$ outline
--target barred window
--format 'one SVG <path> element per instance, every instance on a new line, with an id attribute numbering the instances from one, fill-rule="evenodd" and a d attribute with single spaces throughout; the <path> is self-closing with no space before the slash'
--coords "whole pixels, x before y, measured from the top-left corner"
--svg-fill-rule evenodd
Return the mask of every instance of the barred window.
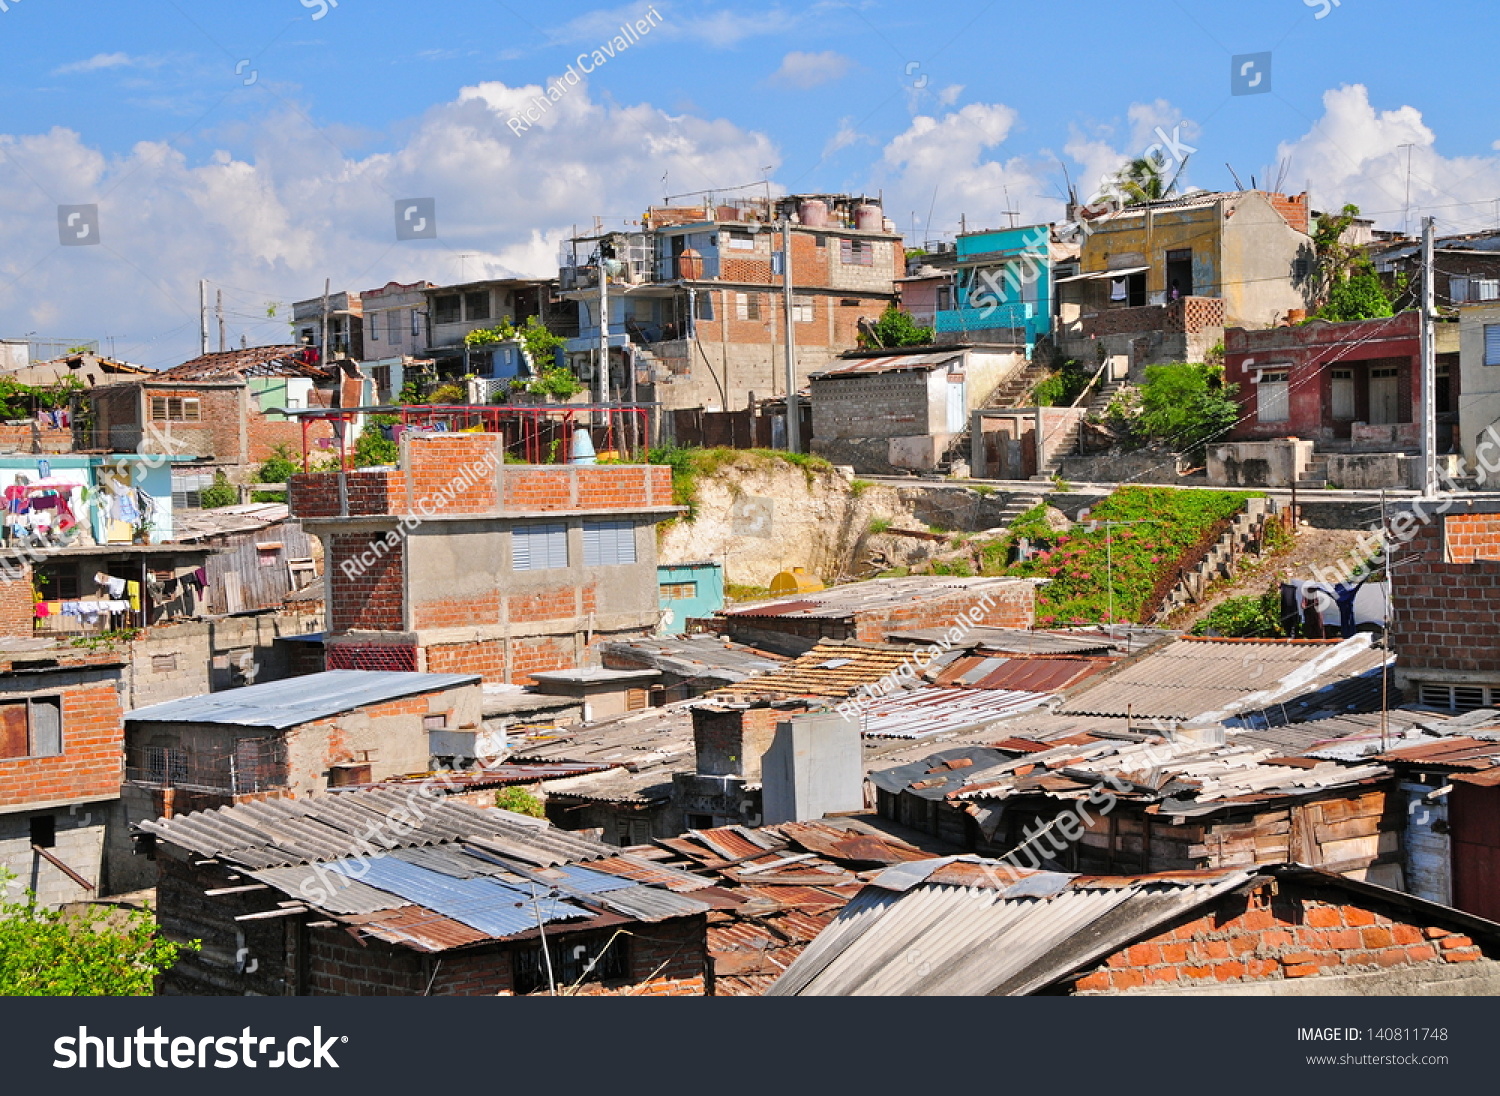
<path id="1" fill-rule="evenodd" d="M 620 981 L 629 977 L 629 938 L 622 933 L 573 935 L 560 937 L 548 936 L 547 950 L 553 980 L 559 990 L 581 984 Z M 513 952 L 514 991 L 519 994 L 545 992 L 550 987 L 541 945 L 517 948 Z M 543 898 L 540 903 L 545 906 L 549 900 Z"/>

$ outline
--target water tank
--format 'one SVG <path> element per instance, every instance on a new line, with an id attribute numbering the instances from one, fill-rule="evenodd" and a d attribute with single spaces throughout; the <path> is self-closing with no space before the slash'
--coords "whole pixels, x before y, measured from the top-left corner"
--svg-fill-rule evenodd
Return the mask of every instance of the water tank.
<path id="1" fill-rule="evenodd" d="M 819 579 L 806 573 L 803 567 L 795 567 L 790 571 L 782 572 L 773 577 L 769 591 L 774 598 L 802 593 L 809 593 L 823 590 L 825 586 Z"/>
<path id="2" fill-rule="evenodd" d="M 678 278 L 685 280 L 701 280 L 704 275 L 704 264 L 702 255 L 695 249 L 689 248 L 682 251 L 678 257 Z"/>
<path id="3" fill-rule="evenodd" d="M 855 229 L 862 231 L 881 232 L 884 222 L 884 215 L 881 206 L 866 203 L 858 206 L 855 211 Z"/>
<path id="4" fill-rule="evenodd" d="M 800 221 L 804 226 L 816 228 L 826 227 L 828 223 L 828 208 L 826 203 L 817 199 L 810 199 L 801 203 L 798 213 Z"/>
<path id="5" fill-rule="evenodd" d="M 883 229 L 886 234 L 893 235 L 897 233 L 897 227 L 895 222 L 889 218 L 883 218 Z"/>

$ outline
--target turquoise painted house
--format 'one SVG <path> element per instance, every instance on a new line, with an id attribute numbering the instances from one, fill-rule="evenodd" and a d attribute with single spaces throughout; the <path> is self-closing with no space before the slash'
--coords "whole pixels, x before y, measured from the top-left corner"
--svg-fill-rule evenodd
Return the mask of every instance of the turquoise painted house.
<path id="1" fill-rule="evenodd" d="M 723 608 L 725 601 L 723 565 L 712 562 L 695 562 L 658 566 L 659 604 L 664 616 L 660 632 L 667 635 L 684 634 L 688 618 L 706 618 Z"/>
<path id="2" fill-rule="evenodd" d="M 1017 332 L 1024 340 L 1029 359 L 1038 337 L 1051 333 L 1053 304 L 1051 229 L 1045 224 L 1025 227 L 970 233 L 956 237 L 957 268 L 953 308 L 935 313 L 935 330 L 948 341 L 995 341 L 1001 331 Z"/>

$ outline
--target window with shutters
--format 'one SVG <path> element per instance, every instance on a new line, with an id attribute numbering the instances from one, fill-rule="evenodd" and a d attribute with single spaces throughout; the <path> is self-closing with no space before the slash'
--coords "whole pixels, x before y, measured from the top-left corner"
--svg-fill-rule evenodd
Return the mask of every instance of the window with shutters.
<path id="1" fill-rule="evenodd" d="M 43 697 L 0 704 L 0 759 L 59 756 L 62 752 L 61 715 L 61 697 Z"/>
<path id="2" fill-rule="evenodd" d="M 196 509 L 201 508 L 200 492 L 214 484 L 214 473 L 210 471 L 173 471 L 171 475 L 172 499 L 174 509 Z"/>
<path id="3" fill-rule="evenodd" d="M 760 294 L 752 293 L 736 293 L 736 310 L 737 318 L 742 321 L 752 321 L 761 319 L 760 304 Z"/>
<path id="4" fill-rule="evenodd" d="M 388 341 L 395 343 L 401 341 L 401 322 L 402 310 L 393 309 L 386 312 Z"/>
<path id="5" fill-rule="evenodd" d="M 864 240 L 850 239 L 842 239 L 840 252 L 841 262 L 847 265 L 856 265 L 869 266 L 873 265 L 874 253 L 874 247 L 872 242 Z"/>
<path id="6" fill-rule="evenodd" d="M 726 230 L 725 235 L 726 248 L 740 250 L 755 250 L 755 238 L 749 231 L 741 230 Z"/>
<path id="7" fill-rule="evenodd" d="M 669 583 L 660 584 L 659 591 L 659 598 L 664 601 L 682 601 L 696 599 L 698 592 L 697 582 L 692 581 L 687 582 Z"/>
<path id="8" fill-rule="evenodd" d="M 201 407 L 199 398 L 186 398 L 155 396 L 151 397 L 151 420 L 157 422 L 201 422 Z"/>
<path id="9" fill-rule="evenodd" d="M 1262 422 L 1283 422 L 1289 420 L 1289 398 L 1288 371 L 1268 371 L 1260 374 L 1257 387 L 1257 419 Z"/>
<path id="10" fill-rule="evenodd" d="M 1432 683 L 1420 683 L 1418 689 L 1419 703 L 1425 706 L 1451 711 L 1470 711 L 1493 706 L 1495 702 L 1500 702 L 1500 689 L 1477 685 L 1455 685 Z"/>
<path id="11" fill-rule="evenodd" d="M 568 567 L 567 526 L 559 523 L 518 527 L 512 531 L 512 561 L 514 571 L 526 571 L 564 568 Z"/>
<path id="12" fill-rule="evenodd" d="M 637 562 L 634 522 L 624 521 L 599 521 L 595 522 L 585 522 L 583 526 L 584 562 L 585 566 L 603 566 L 633 564 Z"/>
<path id="13" fill-rule="evenodd" d="M 809 323 L 814 320 L 814 305 L 811 297 L 803 296 L 793 296 L 793 314 L 794 322 Z"/>
<path id="14" fill-rule="evenodd" d="M 1500 324 L 1485 324 L 1484 329 L 1484 366 L 1490 366 L 1500 365 Z"/>

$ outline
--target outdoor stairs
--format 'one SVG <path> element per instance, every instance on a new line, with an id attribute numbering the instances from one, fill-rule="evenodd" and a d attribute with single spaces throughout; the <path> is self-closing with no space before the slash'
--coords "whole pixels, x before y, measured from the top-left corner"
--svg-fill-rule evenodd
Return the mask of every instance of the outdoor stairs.
<path id="1" fill-rule="evenodd" d="M 1032 479 L 1036 481 L 1052 481 L 1056 476 L 1063 460 L 1077 452 L 1081 423 L 1073 423 L 1068 426 L 1060 442 L 1049 459 Z M 1087 414 L 1100 415 L 1107 409 L 1114 396 L 1124 385 L 1125 381 L 1112 381 L 1099 389 L 1087 405 Z"/>
<path id="2" fill-rule="evenodd" d="M 1030 406 L 1030 397 L 1035 386 L 1047 377 L 1051 371 L 1043 361 L 1035 359 L 1021 369 L 1014 373 L 992 393 L 986 406 L 993 408 L 1006 408 Z"/>
<path id="3" fill-rule="evenodd" d="M 1326 456 L 1319 456 L 1315 454 L 1310 464 L 1300 474 L 1297 481 L 1297 488 L 1302 489 L 1322 489 L 1327 487 L 1329 462 Z"/>
<path id="4" fill-rule="evenodd" d="M 1183 606 L 1200 602 L 1214 581 L 1231 578 L 1234 574 L 1240 557 L 1252 546 L 1260 543 L 1264 534 L 1264 524 L 1270 516 L 1268 500 L 1263 498 L 1248 499 L 1244 510 L 1235 517 L 1231 525 L 1193 570 L 1184 574 L 1181 580 L 1167 596 L 1154 618 L 1153 623 L 1164 621 Z"/>

